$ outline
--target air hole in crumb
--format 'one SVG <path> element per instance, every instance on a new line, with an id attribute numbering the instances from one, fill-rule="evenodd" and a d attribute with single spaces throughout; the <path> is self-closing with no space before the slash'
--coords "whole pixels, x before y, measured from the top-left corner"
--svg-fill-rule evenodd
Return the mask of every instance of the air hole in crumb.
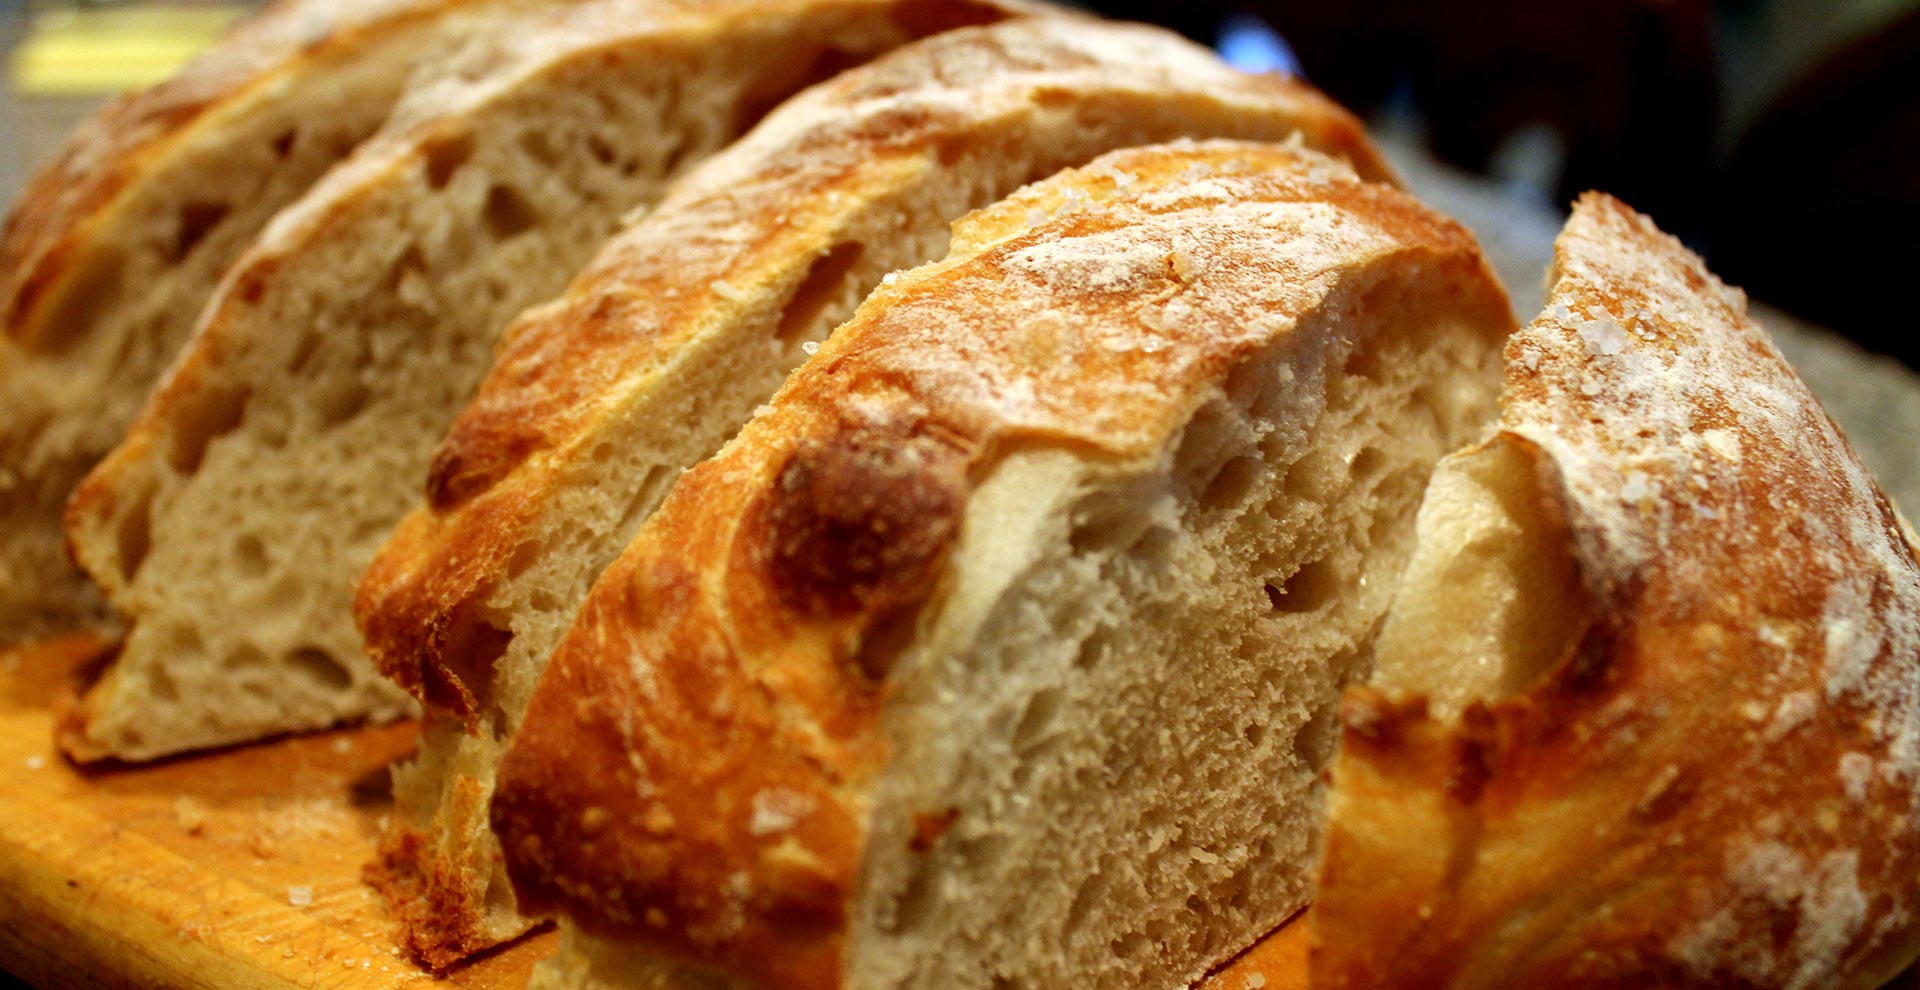
<path id="1" fill-rule="evenodd" d="M 1096 872 L 1081 881 L 1068 907 L 1063 926 L 1064 932 L 1071 934 L 1083 927 L 1094 906 L 1104 900 L 1107 875 L 1103 872 Z"/>
<path id="2" fill-rule="evenodd" d="M 539 541 L 529 540 L 521 543 L 515 550 L 508 563 L 508 580 L 517 580 L 527 572 L 540 558 L 544 546 Z"/>
<path id="3" fill-rule="evenodd" d="M 1328 602 L 1337 588 L 1332 566 L 1325 561 L 1313 561 L 1302 566 L 1279 585 L 1269 582 L 1264 587 L 1272 608 L 1276 611 L 1290 613 L 1304 613 L 1316 611 Z"/>
<path id="4" fill-rule="evenodd" d="M 892 920 L 892 932 L 899 933 L 913 931 L 923 926 L 931 916 L 936 898 L 935 888 L 936 874 L 933 856 L 921 856 L 916 858 L 910 878 L 901 893 Z"/>
<path id="5" fill-rule="evenodd" d="M 333 381 L 317 388 L 313 400 L 313 406 L 319 423 L 323 428 L 340 425 L 355 417 L 366 408 L 371 399 L 371 391 L 357 374 L 343 374 Z"/>
<path id="6" fill-rule="evenodd" d="M 1213 477 L 1199 499 L 1202 509 L 1225 509 L 1239 505 L 1247 496 L 1265 469 L 1264 460 L 1250 455 L 1242 455 L 1227 461 Z"/>
<path id="7" fill-rule="evenodd" d="M 198 470 L 212 441 L 235 430 L 241 424 L 250 392 L 245 386 L 213 386 L 191 395 L 182 402 L 172 433 L 169 460 L 176 472 L 183 475 L 191 475 Z"/>
<path id="8" fill-rule="evenodd" d="M 1256 748 L 1260 746 L 1266 737 L 1268 726 L 1262 722 L 1250 722 L 1242 730 L 1243 737 L 1249 746 Z"/>
<path id="9" fill-rule="evenodd" d="M 1086 670 L 1095 667 L 1114 651 L 1114 632 L 1110 628 L 1102 627 L 1096 629 L 1081 642 L 1075 656 L 1074 665 L 1077 669 Z"/>
<path id="10" fill-rule="evenodd" d="M 117 558 L 122 581 L 131 582 L 150 553 L 151 547 L 151 531 L 152 493 L 148 491 L 134 501 L 120 517 L 117 523 L 116 538 Z"/>
<path id="11" fill-rule="evenodd" d="M 1385 381 L 1387 377 L 1384 356 L 1386 349 L 1364 342 L 1356 346 L 1346 361 L 1344 372 L 1347 376 L 1360 378 L 1376 382 Z"/>
<path id="12" fill-rule="evenodd" d="M 1354 457 L 1350 467 L 1350 475 L 1354 480 L 1356 487 L 1363 487 L 1379 476 L 1387 465 L 1387 455 L 1378 448 L 1369 446 L 1363 449 Z"/>
<path id="13" fill-rule="evenodd" d="M 1152 515 L 1140 505 L 1131 504 L 1128 500 L 1116 499 L 1090 499 L 1076 508 L 1074 521 L 1070 536 L 1070 544 L 1073 554 L 1083 556 L 1119 551 L 1135 545 L 1152 523 Z"/>
<path id="14" fill-rule="evenodd" d="M 863 244 L 851 241 L 837 244 L 816 258 L 786 304 L 776 331 L 776 337 L 781 343 L 790 345 L 802 339 L 816 339 L 823 335 L 816 326 L 822 313 L 843 291 L 845 278 L 864 253 Z"/>
<path id="15" fill-rule="evenodd" d="M 989 874 L 993 872 L 993 867 L 1005 859 L 1012 843 L 1010 837 L 1002 832 L 993 832 L 954 843 L 955 857 L 966 872 L 977 874 Z"/>
<path id="16" fill-rule="evenodd" d="M 1286 493 L 1296 499 L 1324 502 L 1337 492 L 1340 479 L 1345 476 L 1347 466 L 1336 451 L 1323 447 L 1309 451 L 1287 469 L 1284 484 Z"/>
<path id="17" fill-rule="evenodd" d="M 249 644 L 241 644 L 227 654 L 222 665 L 225 670 L 232 671 L 262 670 L 268 666 L 267 655 L 257 647 Z"/>
<path id="18" fill-rule="evenodd" d="M 472 157 L 475 151 L 475 142 L 470 134 L 463 132 L 458 134 L 440 136 L 428 142 L 423 149 L 425 176 L 430 186 L 435 189 L 444 189 L 456 174 Z"/>
<path id="19" fill-rule="evenodd" d="M 154 698 L 163 702 L 174 702 L 180 697 L 177 683 L 169 671 L 163 667 L 157 667 L 149 671 L 147 689 Z"/>
<path id="20" fill-rule="evenodd" d="M 536 128 L 524 131 L 519 135 L 518 142 L 524 152 L 542 166 L 553 167 L 561 161 L 561 156 L 544 130 Z"/>
<path id="21" fill-rule="evenodd" d="M 1337 717 L 1335 707 L 1332 703 L 1323 703 L 1295 734 L 1292 745 L 1293 751 L 1300 764 L 1316 771 L 1324 768 L 1332 757 L 1337 737 Z"/>
<path id="22" fill-rule="evenodd" d="M 297 128 L 291 128 L 274 137 L 270 143 L 275 156 L 284 159 L 291 153 L 299 133 Z"/>
<path id="23" fill-rule="evenodd" d="M 1148 936 L 1144 933 L 1138 932 L 1130 932 L 1111 940 L 1110 948 L 1114 955 L 1124 960 L 1131 960 L 1140 956 L 1147 948 L 1150 943 Z"/>
<path id="24" fill-rule="evenodd" d="M 320 648 L 308 646 L 295 649 L 287 655 L 286 662 L 296 673 L 326 689 L 338 691 L 348 688 L 353 682 L 352 674 L 341 661 Z"/>
<path id="25" fill-rule="evenodd" d="M 256 534 L 244 534 L 235 539 L 233 553 L 237 571 L 242 577 L 257 578 L 266 573 L 270 565 L 270 560 L 263 542 Z"/>
<path id="26" fill-rule="evenodd" d="M 1196 412 L 1181 435 L 1174 457 L 1173 472 L 1175 477 L 1188 491 L 1201 492 L 1220 469 L 1226 449 L 1238 432 L 1239 413 L 1225 402 L 1217 400 L 1209 403 Z"/>
<path id="27" fill-rule="evenodd" d="M 112 305 L 122 285 L 123 274 L 130 270 L 120 250 L 111 247 L 88 253 L 77 265 L 66 290 L 54 297 L 52 308 L 39 324 L 47 329 L 29 341 L 38 352 L 54 354 L 64 353 L 89 336 L 89 332 L 99 319 L 103 309 Z"/>
<path id="28" fill-rule="evenodd" d="M 1026 754 L 1045 741 L 1052 724 L 1062 705 L 1062 691 L 1058 688 L 1043 688 L 1029 697 L 1013 730 L 1011 741 L 1012 748 L 1016 754 Z"/>
<path id="29" fill-rule="evenodd" d="M 171 258 L 175 261 L 183 260 L 230 211 L 229 203 L 187 203 L 181 207 Z"/>
<path id="30" fill-rule="evenodd" d="M 539 222 L 539 213 L 525 196 L 512 186 L 496 184 L 489 189 L 485 202 L 482 215 L 484 223 L 493 237 L 500 240 L 513 238 L 533 228 Z"/>
<path id="31" fill-rule="evenodd" d="M 590 155 L 602 166 L 608 166 L 613 164 L 618 156 L 615 148 L 606 138 L 596 133 L 589 133 L 585 139 L 585 144 Z"/>

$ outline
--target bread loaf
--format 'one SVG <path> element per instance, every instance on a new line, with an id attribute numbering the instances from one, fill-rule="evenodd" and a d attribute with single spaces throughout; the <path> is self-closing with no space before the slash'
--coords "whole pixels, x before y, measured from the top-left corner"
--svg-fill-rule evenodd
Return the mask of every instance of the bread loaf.
<path id="1" fill-rule="evenodd" d="M 1650 222 L 1607 196 L 1582 198 L 1558 244 L 1549 308 L 1509 345 L 1501 427 L 1491 439 L 1444 462 L 1418 516 L 1419 549 L 1377 645 L 1374 683 L 1347 698 L 1313 932 L 1315 988 L 1875 988 L 1920 955 L 1920 576 L 1913 536 L 1830 420 L 1745 311 L 1745 299 Z"/>
<path id="2" fill-rule="evenodd" d="M 1010 7 L 985 0 L 596 0 L 547 7 L 541 25 L 522 24 L 412 89 L 382 130 L 274 222 L 226 277 L 185 352 L 124 441 L 78 489 L 68 515 L 74 550 L 130 626 L 117 659 L 74 711 L 62 741 L 74 757 L 140 759 L 407 710 L 407 698 L 366 663 L 351 614 L 352 583 L 412 499 L 434 443 L 484 371 L 497 329 L 522 307 L 557 291 L 631 207 L 657 200 L 669 178 L 738 135 L 777 101 L 817 77 L 931 31 L 1004 17 Z"/>
<path id="3" fill-rule="evenodd" d="M 159 86 L 115 100 L 75 132 L 56 159 L 32 178 L 0 233 L 0 644 L 96 624 L 106 617 L 103 604 L 67 556 L 60 513 L 83 474 L 121 438 L 150 388 L 179 349 L 220 275 L 273 214 L 380 125 L 413 69 L 542 5 L 535 0 L 291 0 L 246 23 L 220 45 Z"/>
<path id="4" fill-rule="evenodd" d="M 1190 982 L 1301 908 L 1309 890 L 1321 770 L 1333 747 L 1337 692 L 1355 674 L 1412 542 L 1412 514 L 1434 461 L 1481 430 L 1492 411 L 1500 342 L 1513 327 L 1505 299 L 1465 231 L 1328 157 L 1273 145 L 1213 141 L 1116 153 L 1027 189 L 956 224 L 949 258 L 883 284 L 717 457 L 688 472 L 598 582 L 546 671 L 502 770 L 492 811 L 522 903 L 570 919 L 562 953 L 541 979 L 562 987 L 1168 987 Z"/>
<path id="5" fill-rule="evenodd" d="M 943 255 L 950 221 L 1027 183 L 1113 148 L 1190 136 L 1288 137 L 1348 155 L 1369 175 L 1385 174 L 1355 120 L 1298 82 L 1236 73 L 1204 50 L 1162 30 L 1065 18 L 1037 18 L 951 32 L 909 46 L 796 97 L 735 146 L 696 169 L 648 217 L 613 240 L 558 301 L 532 309 L 508 330 L 500 359 L 433 459 L 428 505 L 413 512 L 374 562 L 360 588 L 357 610 L 374 660 L 425 704 L 428 725 L 418 758 L 396 772 L 396 810 L 377 880 L 398 908 L 417 954 L 439 966 L 522 928 L 486 816 L 495 772 L 542 666 L 591 585 L 682 471 L 715 451 L 885 275 Z"/>

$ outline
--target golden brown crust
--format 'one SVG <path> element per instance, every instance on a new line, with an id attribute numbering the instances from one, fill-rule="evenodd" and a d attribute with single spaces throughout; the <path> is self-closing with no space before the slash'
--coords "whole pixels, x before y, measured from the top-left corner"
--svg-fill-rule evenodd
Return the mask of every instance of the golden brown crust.
<path id="1" fill-rule="evenodd" d="M 1332 159 L 1274 146 L 1211 141 L 1118 153 L 1030 188 L 957 224 L 950 258 L 884 284 L 720 455 L 689 472 L 596 589 L 548 670 L 505 766 L 493 809 L 519 895 L 535 911 L 564 911 L 587 931 L 640 941 L 677 960 L 718 968 L 750 984 L 808 989 L 838 986 L 841 944 L 865 827 L 865 785 L 887 754 L 876 716 L 886 688 L 861 650 L 889 617 L 923 599 L 955 512 L 1001 450 L 1035 444 L 1064 446 L 1097 458 L 1134 458 L 1153 452 L 1227 369 L 1287 334 L 1297 317 L 1372 282 L 1420 271 L 1458 294 L 1445 304 L 1489 327 L 1505 325 L 1506 304 L 1465 232 L 1387 186 L 1363 183 Z M 754 828 L 755 796 L 774 788 L 813 810 L 777 836 Z M 895 556 L 862 549 L 872 530 L 901 525 L 904 549 Z M 822 593 L 817 577 L 858 575 L 852 594 Z M 845 494 L 865 482 L 916 511 Z M 876 435 L 895 453 L 871 455 Z"/>
<path id="2" fill-rule="evenodd" d="M 286 0 L 243 24 L 218 46 L 163 83 L 115 99 L 71 135 L 57 156 L 30 179 L 0 233 L 0 329 L 29 345 L 62 328 L 45 325 L 46 304 L 83 261 L 92 227 L 149 162 L 192 134 L 194 123 L 297 71 L 298 67 L 326 60 L 357 45 L 368 33 L 389 30 L 400 21 L 428 16 L 460 0 Z"/>
<path id="3" fill-rule="evenodd" d="M 1570 526 L 1573 558 L 1593 607 L 1592 621 L 1568 625 L 1569 659 L 1522 693 L 1470 705 L 1457 720 L 1434 718 L 1423 701 L 1359 689 L 1348 698 L 1314 932 L 1315 987 L 1831 988 L 1880 986 L 1920 950 L 1920 569 L 1889 505 L 1831 422 L 1746 313 L 1742 296 L 1714 280 L 1698 259 L 1619 202 L 1592 193 L 1581 200 L 1558 248 L 1552 307 L 1510 343 L 1502 441 L 1534 450 L 1547 497 Z"/>
<path id="4" fill-rule="evenodd" d="M 788 259 L 808 252 L 839 219 L 838 202 L 856 202 L 887 181 L 890 168 L 913 168 L 929 147 L 956 155 L 980 125 L 1042 83 L 1089 107 L 1128 103 L 1129 87 L 1146 78 L 1246 112 L 1248 134 L 1290 120 L 1308 145 L 1349 157 L 1365 178 L 1391 175 L 1352 116 L 1295 79 L 1238 75 L 1215 63 L 1186 65 L 1171 39 L 1075 24 L 1077 49 L 1038 25 L 1021 35 L 975 34 L 921 55 L 907 52 L 836 80 L 809 95 L 808 114 L 793 114 L 747 139 L 754 145 L 731 157 L 761 169 L 756 175 L 738 167 L 680 188 L 630 237 L 617 239 L 557 302 L 529 312 L 508 330 L 494 369 L 436 452 L 428 483 L 428 506 L 405 519 L 362 582 L 356 608 L 371 653 L 384 671 L 437 711 L 462 719 L 476 732 L 489 672 L 457 641 L 503 578 L 554 487 L 569 483 L 565 465 L 585 456 L 617 396 L 687 344 L 726 303 L 724 285 L 755 285 Z M 1156 59 L 1125 78 L 1113 67 L 1129 57 Z M 996 37 L 1017 39 L 1024 47 L 995 53 L 987 44 Z M 944 52 L 934 70 L 927 59 Z"/>

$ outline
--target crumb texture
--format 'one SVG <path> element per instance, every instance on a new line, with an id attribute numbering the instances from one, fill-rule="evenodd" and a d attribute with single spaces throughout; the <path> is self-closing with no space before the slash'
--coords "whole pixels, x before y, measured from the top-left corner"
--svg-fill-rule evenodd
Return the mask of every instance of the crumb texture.
<path id="1" fill-rule="evenodd" d="M 1021 186 L 1114 148 L 1198 135 L 1287 139 L 1340 152 L 1357 146 L 1360 167 L 1378 171 L 1355 120 L 1297 82 L 1238 74 L 1204 50 L 1157 28 L 1038 17 L 946 32 L 849 71 L 788 101 L 734 145 L 680 179 L 662 202 L 605 245 L 559 299 L 526 312 L 506 330 L 499 359 L 432 457 L 427 501 L 401 524 L 360 582 L 356 608 L 375 662 L 426 704 L 429 727 L 419 759 L 400 770 L 393 860 L 433 890 L 422 900 L 410 886 L 402 899 L 440 920 L 512 909 L 484 809 L 495 773 L 541 671 L 595 579 L 653 511 L 679 473 L 715 452 L 886 276 L 942 256 L 952 220 Z"/>
<path id="2" fill-rule="evenodd" d="M 411 710 L 413 702 L 368 663 L 351 612 L 353 582 L 413 499 L 435 442 L 491 361 L 497 330 L 520 309 L 559 290 L 633 207 L 658 201 L 670 179 L 731 140 L 775 102 L 844 58 L 861 58 L 903 42 L 898 5 L 874 0 L 739 2 L 698 6 L 605 0 L 554 6 L 476 40 L 414 83 L 380 131 L 273 222 L 224 280 L 188 349 L 127 438 L 78 490 L 68 521 L 79 557 L 130 627 L 117 661 L 84 698 L 66 742 L 76 756 L 140 759 Z"/>
<path id="3" fill-rule="evenodd" d="M 1369 664 L 1365 647 L 1413 544 L 1413 510 L 1434 461 L 1489 423 L 1508 306 L 1465 232 L 1337 161 L 1297 147 L 1219 141 L 1120 151 L 1032 186 L 957 223 L 947 259 L 888 279 L 718 455 L 686 474 L 594 589 L 547 670 L 504 767 L 492 810 L 520 896 L 579 923 L 578 956 L 552 968 L 582 986 L 702 969 L 723 985 L 858 988 L 1172 985 L 1191 981 L 1298 910 L 1309 882 L 1319 770 L 1330 756 L 1336 695 Z M 817 574 L 849 574 L 853 595 L 817 594 Z"/>

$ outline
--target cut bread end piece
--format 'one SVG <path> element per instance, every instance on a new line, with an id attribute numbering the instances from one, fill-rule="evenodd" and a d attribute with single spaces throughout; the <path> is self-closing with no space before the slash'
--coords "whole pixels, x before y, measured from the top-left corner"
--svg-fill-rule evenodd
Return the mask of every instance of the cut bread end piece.
<path id="1" fill-rule="evenodd" d="M 1412 546 L 1412 514 L 1434 461 L 1481 432 L 1492 415 L 1500 343 L 1513 326 L 1504 296 L 1464 231 L 1328 158 L 1268 145 L 1214 142 L 1120 152 L 1038 184 L 957 223 L 949 258 L 883 284 L 720 455 L 687 474 L 599 583 L 543 676 L 492 805 L 520 896 L 578 926 L 546 978 L 561 986 L 921 987 L 1170 986 L 1193 981 L 1299 910 L 1309 889 L 1321 767 L 1331 754 L 1339 688 L 1368 669 L 1367 644 Z"/>
<path id="2" fill-rule="evenodd" d="M 846 73 L 782 106 L 740 143 L 689 174 L 657 209 L 608 245 L 559 301 L 532 309 L 508 330 L 500 359 L 435 456 L 428 504 L 405 520 L 361 581 L 356 610 L 375 661 L 426 705 L 429 725 L 417 760 L 396 772 L 396 813 L 376 879 L 406 917 L 414 950 L 437 964 L 478 946 L 466 929 L 502 930 L 519 923 L 485 811 L 495 772 L 545 661 L 592 584 L 682 471 L 713 453 L 886 274 L 942 255 L 950 221 L 1027 183 L 1115 148 L 1197 135 L 1284 139 L 1354 156 L 1367 175 L 1385 174 L 1356 120 L 1298 82 L 1239 74 L 1204 50 L 1159 29 L 1051 17 L 948 32 Z"/>
<path id="3" fill-rule="evenodd" d="M 130 626 L 113 669 L 87 693 L 67 740 L 75 756 L 140 759 L 405 711 L 409 700 L 367 663 L 351 614 L 352 584 L 416 491 L 432 446 L 486 368 L 498 328 L 523 306 L 555 292 L 632 207 L 657 200 L 670 177 L 726 144 L 778 99 L 825 73 L 910 40 L 912 28 L 1001 18 L 1008 8 L 993 3 L 892 0 L 754 0 L 696 5 L 607 0 L 552 7 L 537 29 L 510 35 L 410 91 L 384 129 L 273 223 L 225 279 L 188 349 L 126 439 L 78 489 L 67 516 L 76 554 Z"/>
<path id="4" fill-rule="evenodd" d="M 64 504 L 85 473 L 121 439 L 151 388 L 183 344 L 220 276 L 273 216 L 379 126 L 414 70 L 531 5 L 517 0 L 304 0 L 281 4 L 251 21 L 172 79 L 117 100 L 78 128 L 54 161 L 33 177 L 0 234 L 0 428 L 0 643 L 102 625 L 111 613 L 69 557 L 61 525 Z"/>
<path id="5" fill-rule="evenodd" d="M 1920 915 L 1913 878 L 1920 867 L 1920 570 L 1908 532 L 1830 420 L 1745 311 L 1745 299 L 1649 221 L 1608 197 L 1583 197 L 1559 242 L 1549 308 L 1508 349 L 1501 429 L 1488 443 L 1443 462 L 1418 518 L 1420 546 L 1378 643 L 1375 682 L 1346 698 L 1342 750 L 1333 767 L 1326 853 L 1312 919 L 1315 988 L 1676 987 L 1877 988 L 1920 955 Z"/>

